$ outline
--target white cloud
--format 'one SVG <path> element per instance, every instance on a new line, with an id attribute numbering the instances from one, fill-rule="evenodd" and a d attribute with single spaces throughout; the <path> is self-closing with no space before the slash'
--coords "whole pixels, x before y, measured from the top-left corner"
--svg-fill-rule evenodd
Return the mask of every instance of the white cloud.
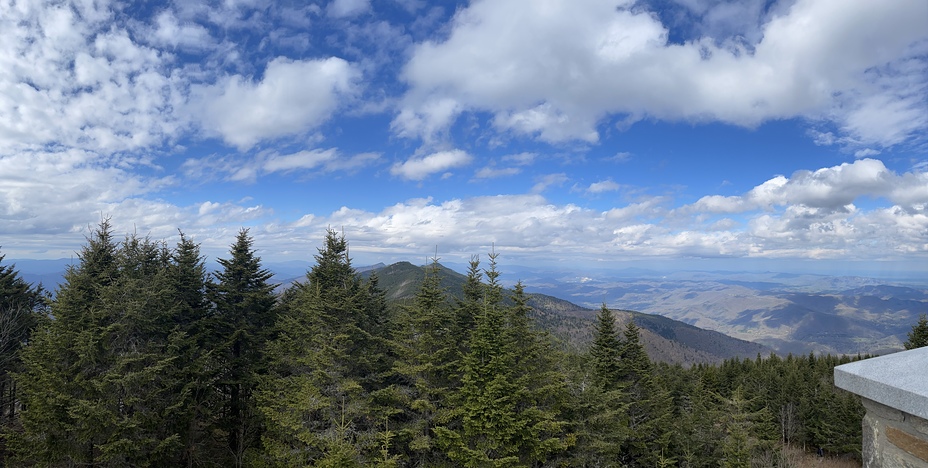
<path id="1" fill-rule="evenodd" d="M 535 178 L 536 182 L 531 191 L 531 192 L 537 194 L 545 191 L 552 187 L 561 186 L 569 180 L 568 176 L 563 173 L 557 173 L 553 174 L 549 174 Z"/>
<path id="2" fill-rule="evenodd" d="M 370 10 L 370 0 L 333 0 L 328 6 L 327 10 L 329 15 L 338 18 L 355 16 L 366 12 Z"/>
<path id="3" fill-rule="evenodd" d="M 103 154 L 134 150 L 160 144 L 185 125 L 185 117 L 176 115 L 171 111 L 183 103 L 183 83 L 171 73 L 164 55 L 157 50 L 134 42 L 126 28 L 117 23 L 109 23 L 112 15 L 106 4 L 95 2 L 80 2 L 74 5 L 58 6 L 35 3 L 0 4 L 0 139 L 0 152 L 11 152 L 43 145 L 55 145 L 99 152 Z"/>
<path id="4" fill-rule="evenodd" d="M 304 170 L 316 168 L 333 160 L 337 157 L 337 151 L 333 148 L 325 150 L 317 150 L 301 151 L 296 153 L 284 155 L 279 155 L 275 154 L 270 156 L 264 161 L 262 166 L 264 170 L 269 173 L 276 172 L 286 172 L 294 170 Z"/>
<path id="5" fill-rule="evenodd" d="M 650 257 L 675 258 L 683 257 L 706 258 L 729 257 L 758 258 L 824 258 L 852 260 L 907 260 L 928 257 L 928 212 L 923 208 L 918 212 L 895 207 L 862 210 L 853 206 L 844 212 L 793 204 L 775 212 L 763 212 L 745 219 L 723 218 L 702 224 L 693 220 L 678 227 L 669 221 L 666 198 L 657 197 L 600 212 L 569 204 L 555 204 L 538 194 L 464 198 L 438 202 L 431 199 L 410 200 L 373 212 L 345 207 L 327 215 L 314 214 L 310 224 L 302 220 L 281 228 L 275 238 L 284 243 L 297 239 L 317 239 L 326 226 L 342 226 L 352 244 L 352 251 L 369 255 L 388 254 L 404 258 L 431 253 L 437 245 L 443 257 L 463 260 L 474 254 L 486 252 L 493 243 L 509 262 L 517 263 L 521 260 L 539 263 L 569 261 L 575 265 Z M 313 230 L 312 234 L 302 232 L 304 228 Z"/>
<path id="6" fill-rule="evenodd" d="M 213 41 L 208 30 L 204 26 L 194 23 L 181 23 L 175 15 L 170 10 L 166 10 L 155 17 L 155 26 L 152 32 L 152 41 L 158 44 L 178 48 L 205 49 L 213 45 Z"/>
<path id="7" fill-rule="evenodd" d="M 632 157 L 632 153 L 628 152 L 618 152 L 613 156 L 606 159 L 614 162 L 621 163 L 629 161 Z"/>
<path id="8" fill-rule="evenodd" d="M 295 61 L 284 58 L 276 58 L 268 64 L 261 82 L 255 82 L 238 75 L 226 77 L 215 85 L 194 87 L 193 111 L 201 118 L 206 128 L 217 133 L 226 141 L 242 149 L 246 149 L 263 140 L 305 133 L 317 127 L 330 118 L 345 98 L 357 91 L 359 72 L 353 65 L 338 57 L 331 57 L 327 59 Z"/>
<path id="9" fill-rule="evenodd" d="M 500 168 L 492 166 L 488 166 L 480 169 L 475 173 L 474 178 L 477 179 L 485 179 L 505 177 L 513 176 L 521 173 L 521 169 L 517 167 L 508 167 Z"/>
<path id="10" fill-rule="evenodd" d="M 153 177 L 137 174 L 136 169 L 153 164 L 149 160 L 120 158 L 102 159 L 97 153 L 76 149 L 58 151 L 25 151 L 0 157 L 0 237 L 17 240 L 14 244 L 5 243 L 3 252 L 28 258 L 41 257 L 59 258 L 71 256 L 84 241 L 88 230 L 105 217 L 111 217 L 117 233 L 135 232 L 159 239 L 175 235 L 178 228 L 200 233 L 230 225 L 239 225 L 268 215 L 270 211 L 260 206 L 249 206 L 231 202 L 202 202 L 189 206 L 178 206 L 158 199 L 157 193 L 177 187 L 178 182 L 173 176 Z"/>
<path id="11" fill-rule="evenodd" d="M 397 163 L 392 166 L 390 172 L 394 175 L 410 180 L 422 180 L 433 174 L 446 171 L 450 169 L 469 165 L 473 158 L 469 154 L 461 150 L 451 150 L 433 153 L 423 157 L 413 157 L 401 163 Z"/>
<path id="12" fill-rule="evenodd" d="M 882 161 L 871 159 L 861 159 L 856 161 L 814 171 L 798 171 L 789 178 L 778 176 L 763 183 L 742 196 L 723 197 L 716 195 L 703 197 L 690 207 L 696 211 L 718 213 L 734 213 L 792 205 L 800 205 L 832 211 L 842 211 L 860 198 L 886 198 L 892 202 L 907 206 L 911 206 L 928 203 L 928 172 L 916 172 L 899 175 L 886 168 Z"/>
<path id="13" fill-rule="evenodd" d="M 882 152 L 870 148 L 867 148 L 856 151 L 854 154 L 855 157 L 860 158 L 864 158 L 878 155 Z"/>
<path id="14" fill-rule="evenodd" d="M 259 176 L 279 172 L 288 173 L 297 172 L 310 175 L 337 172 L 352 172 L 378 164 L 381 157 L 380 153 L 361 153 L 348 156 L 341 154 L 336 148 L 303 150 L 295 153 L 282 154 L 275 151 L 262 152 L 252 158 L 232 156 L 225 157 L 217 156 L 187 159 L 182 165 L 181 169 L 185 177 L 191 181 L 202 182 L 218 179 L 254 183 Z"/>
<path id="15" fill-rule="evenodd" d="M 536 153 L 528 152 L 516 153 L 518 154 L 507 155 L 501 158 L 503 162 L 507 162 L 512 163 L 518 165 L 530 165 L 536 160 L 538 156 Z"/>
<path id="16" fill-rule="evenodd" d="M 904 141 L 927 122 L 925 59 L 928 17 L 922 0 L 901 0 L 891 3 L 835 0 L 798 0 L 787 9 L 774 9 L 773 15 L 760 14 L 760 2 L 753 2 L 750 13 L 731 3 L 708 10 L 713 31 L 747 31 L 750 21 L 767 21 L 748 36 L 757 42 L 720 41 L 708 38 L 678 44 L 668 43 L 668 30 L 650 13 L 625 0 L 552 0 L 540 5 L 519 0 L 477 0 L 455 14 L 448 38 L 416 44 L 401 76 L 410 87 L 393 122 L 394 132 L 404 137 L 440 138 L 463 111 L 491 112 L 496 129 L 530 135 L 549 142 L 572 140 L 598 141 L 598 124 L 611 115 L 630 121 L 648 117 L 670 120 L 717 121 L 751 127 L 769 120 L 799 117 L 834 122 L 848 138 L 845 142 L 887 147 Z"/>
<path id="17" fill-rule="evenodd" d="M 621 185 L 610 179 L 605 180 L 593 183 L 587 188 L 587 192 L 593 194 L 598 194 L 611 191 L 616 191 L 620 189 Z"/>

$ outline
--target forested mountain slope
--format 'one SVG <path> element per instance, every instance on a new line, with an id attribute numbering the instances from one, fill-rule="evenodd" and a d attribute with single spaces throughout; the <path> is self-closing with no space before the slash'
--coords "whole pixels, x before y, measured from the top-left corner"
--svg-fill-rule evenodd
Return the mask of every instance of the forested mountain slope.
<path id="1" fill-rule="evenodd" d="M 748 358 L 770 354 L 772 350 L 762 345 L 730 337 L 718 332 L 704 329 L 659 315 L 647 314 L 626 310 L 615 311 L 618 326 L 623 326 L 631 319 L 641 328 L 643 345 L 651 359 L 656 361 L 687 366 L 698 363 L 718 363 L 733 357 Z M 590 345 L 596 311 L 550 295 L 535 293 L 527 295 L 532 317 L 538 327 L 550 332 L 570 347 L 581 350 Z M 399 303 L 411 301 L 425 277 L 425 268 L 406 262 L 398 262 L 390 265 L 368 269 L 361 273 L 365 278 L 375 273 L 387 299 Z M 443 288 L 453 297 L 458 296 L 467 277 L 439 264 L 438 272 Z"/>

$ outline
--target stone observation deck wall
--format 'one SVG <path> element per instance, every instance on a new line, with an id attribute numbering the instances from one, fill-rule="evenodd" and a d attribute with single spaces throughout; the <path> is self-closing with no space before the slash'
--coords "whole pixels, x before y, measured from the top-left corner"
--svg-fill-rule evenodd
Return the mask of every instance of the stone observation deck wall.
<path id="1" fill-rule="evenodd" d="M 836 367 L 834 376 L 836 386 L 861 396 L 866 412 L 863 422 L 862 456 L 864 468 L 928 467 L 928 347 L 925 347 L 855 362 Z"/>

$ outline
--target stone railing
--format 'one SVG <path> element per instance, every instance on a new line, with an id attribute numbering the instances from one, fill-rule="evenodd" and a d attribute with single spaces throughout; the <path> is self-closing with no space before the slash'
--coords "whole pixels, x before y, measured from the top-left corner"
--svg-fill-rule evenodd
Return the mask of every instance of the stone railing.
<path id="1" fill-rule="evenodd" d="M 866 412 L 863 422 L 862 456 L 864 468 L 928 467 L 928 347 L 926 347 L 854 362 L 836 367 L 834 375 L 836 386 L 861 396 Z"/>

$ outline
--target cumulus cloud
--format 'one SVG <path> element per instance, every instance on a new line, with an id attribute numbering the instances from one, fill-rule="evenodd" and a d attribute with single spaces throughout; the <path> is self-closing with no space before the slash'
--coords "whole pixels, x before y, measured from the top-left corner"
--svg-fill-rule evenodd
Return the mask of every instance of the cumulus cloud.
<path id="1" fill-rule="evenodd" d="M 605 180 L 593 183 L 586 189 L 587 192 L 593 194 L 598 194 L 611 191 L 616 191 L 620 189 L 621 185 L 610 179 Z"/>
<path id="2" fill-rule="evenodd" d="M 173 114 L 172 110 L 183 102 L 183 86 L 171 72 L 164 55 L 157 50 L 135 42 L 125 26 L 108 23 L 112 16 L 106 5 L 96 2 L 82 2 L 72 5 L 53 6 L 35 2 L 0 5 L 0 140 L 1 153 L 45 145 L 57 145 L 94 151 L 106 154 L 134 150 L 160 144 L 185 125 L 185 118 Z"/>
<path id="3" fill-rule="evenodd" d="M 276 58 L 268 64 L 262 79 L 256 82 L 238 75 L 229 76 L 214 85 L 194 87 L 195 98 L 192 105 L 195 113 L 200 116 L 205 127 L 221 136 L 225 141 L 242 149 L 250 148 L 261 140 L 304 133 L 315 128 L 328 119 L 341 103 L 341 99 L 355 92 L 359 73 L 353 65 L 340 58 L 332 57 L 326 59 L 294 61 L 284 58 Z"/>
<path id="4" fill-rule="evenodd" d="M 718 213 L 734 213 L 792 205 L 798 205 L 831 211 L 843 210 L 860 198 L 885 198 L 900 205 L 911 206 L 928 204 L 928 172 L 913 172 L 900 175 L 888 170 L 881 160 L 861 159 L 854 162 L 814 171 L 797 171 L 789 178 L 778 176 L 759 185 L 744 195 L 727 197 L 715 195 L 703 197 L 690 207 L 696 211 Z"/>
<path id="5" fill-rule="evenodd" d="M 178 48 L 205 49 L 212 46 L 214 42 L 207 28 L 201 25 L 189 22 L 181 23 L 175 15 L 170 10 L 166 10 L 156 16 L 154 28 L 152 30 L 151 41 L 158 44 Z"/>
<path id="6" fill-rule="evenodd" d="M 392 166 L 390 172 L 394 175 L 410 180 L 422 180 L 433 174 L 468 165 L 473 159 L 471 155 L 461 150 L 450 150 L 437 152 L 421 157 L 413 157 L 401 163 L 397 163 Z"/>
<path id="7" fill-rule="evenodd" d="M 27 257 L 37 255 L 55 258 L 71 256 L 83 242 L 88 229 L 105 217 L 111 217 L 117 232 L 134 232 L 159 238 L 171 237 L 180 228 L 203 232 L 229 225 L 236 225 L 268 215 L 269 211 L 263 207 L 226 201 L 197 203 L 190 206 L 179 206 L 158 199 L 157 194 L 179 184 L 173 176 L 154 177 L 141 175 L 135 172 L 138 166 L 152 165 L 150 160 L 135 160 L 132 165 L 125 159 L 116 160 L 118 164 L 100 165 L 98 154 L 76 148 L 59 151 L 27 151 L 0 157 L 0 236 L 17 241 L 15 245 L 4 245 L 5 252 Z"/>
<path id="8" fill-rule="evenodd" d="M 854 207 L 846 211 L 835 211 L 802 205 L 791 205 L 775 212 L 762 212 L 747 218 L 723 218 L 701 224 L 698 220 L 677 226 L 667 221 L 666 197 L 655 197 L 605 211 L 597 211 L 570 204 L 556 204 L 539 194 L 529 195 L 505 195 L 436 201 L 430 198 L 410 200 L 375 212 L 344 207 L 327 215 L 315 214 L 309 226 L 304 219 L 281 227 L 278 234 L 281 240 L 319 236 L 326 226 L 343 226 L 352 243 L 352 252 L 406 256 L 430 253 L 438 245 L 443 257 L 466 259 L 472 254 L 485 252 L 492 245 L 510 261 L 554 262 L 570 260 L 575 265 L 587 262 L 617 261 L 648 257 L 735 258 L 867 259 L 871 260 L 910 259 L 928 255 L 928 214 L 895 207 L 864 210 Z M 294 235 L 304 229 L 314 229 L 313 234 Z"/>
<path id="9" fill-rule="evenodd" d="M 740 41 L 718 41 L 710 37 L 670 44 L 668 30 L 654 15 L 626 0 L 554 0 L 541 7 L 528 7 L 523 0 L 475 1 L 455 15 L 447 38 L 416 44 L 401 76 L 410 86 L 393 121 L 394 131 L 401 136 L 422 138 L 428 141 L 442 136 L 463 111 L 491 112 L 495 128 L 554 142 L 570 140 L 599 141 L 598 125 L 613 115 L 627 122 L 646 117 L 669 120 L 716 121 L 751 127 L 770 120 L 799 117 L 834 123 L 852 144 L 890 146 L 906 140 L 927 121 L 925 59 L 928 18 L 924 1 L 908 0 L 888 3 L 798 0 L 785 8 L 763 13 L 760 2 L 753 2 L 750 13 L 731 2 L 706 10 L 714 34 L 733 34 L 751 29 L 743 24 L 764 21 Z"/>

